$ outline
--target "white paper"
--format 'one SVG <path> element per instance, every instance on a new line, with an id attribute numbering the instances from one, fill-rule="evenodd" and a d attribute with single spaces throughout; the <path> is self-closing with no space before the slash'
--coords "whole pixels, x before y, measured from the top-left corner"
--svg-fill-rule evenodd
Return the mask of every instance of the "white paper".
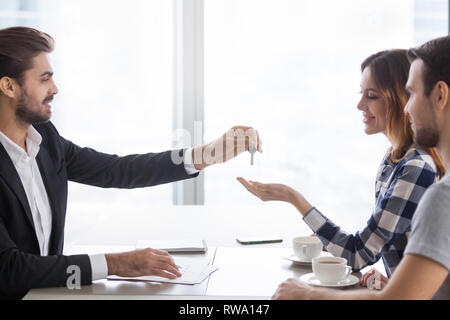
<path id="1" fill-rule="evenodd" d="M 108 280 L 121 280 L 144 281 L 165 283 L 182 284 L 190 285 L 199 284 L 203 282 L 207 277 L 218 269 L 218 267 L 211 264 L 212 260 L 204 260 L 206 259 L 185 258 L 179 257 L 174 259 L 176 263 L 180 268 L 180 272 L 182 276 L 176 279 L 169 279 L 161 277 L 155 276 L 130 277 L 108 276 Z"/>

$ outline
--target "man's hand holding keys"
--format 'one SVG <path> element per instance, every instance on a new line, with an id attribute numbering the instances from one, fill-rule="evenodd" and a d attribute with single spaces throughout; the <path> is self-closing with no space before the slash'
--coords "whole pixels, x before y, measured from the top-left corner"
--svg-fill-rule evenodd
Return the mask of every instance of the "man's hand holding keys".
<path id="1" fill-rule="evenodd" d="M 251 127 L 241 126 L 236 126 L 226 132 L 223 136 L 212 142 L 202 146 L 194 148 L 193 155 L 193 162 L 197 170 L 202 170 L 211 165 L 220 163 L 224 163 L 234 158 L 244 152 L 249 151 L 252 155 L 252 160 L 256 151 L 262 153 L 262 143 L 257 130 Z"/>

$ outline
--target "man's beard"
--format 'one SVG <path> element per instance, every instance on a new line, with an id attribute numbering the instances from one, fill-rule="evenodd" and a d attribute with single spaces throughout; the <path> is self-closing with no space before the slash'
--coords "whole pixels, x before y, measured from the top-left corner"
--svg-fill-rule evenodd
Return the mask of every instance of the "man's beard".
<path id="1" fill-rule="evenodd" d="M 33 125 L 34 124 L 47 123 L 50 119 L 51 115 L 43 112 L 34 111 L 32 107 L 33 102 L 27 93 L 26 93 L 24 89 L 17 105 L 16 116 L 18 120 L 24 123 Z M 48 96 L 42 103 L 42 105 L 47 102 L 52 100 L 54 96 Z M 39 105 L 39 109 L 43 110 L 42 109 Z"/>
<path id="2" fill-rule="evenodd" d="M 415 140 L 418 145 L 423 148 L 432 148 L 437 146 L 439 142 L 439 133 L 436 129 L 432 128 L 424 128 L 422 129 L 417 129 Z"/>
<path id="3" fill-rule="evenodd" d="M 432 148 L 437 147 L 440 139 L 439 131 L 435 128 L 439 127 L 437 125 L 436 116 L 433 110 L 429 110 L 430 117 L 428 121 L 428 127 L 416 128 L 415 141 L 417 145 L 423 148 Z"/>

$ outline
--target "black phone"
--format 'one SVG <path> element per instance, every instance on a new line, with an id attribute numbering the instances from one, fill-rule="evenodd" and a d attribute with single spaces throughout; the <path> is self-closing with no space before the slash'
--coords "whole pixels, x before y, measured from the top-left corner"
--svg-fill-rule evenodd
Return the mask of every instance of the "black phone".
<path id="1" fill-rule="evenodd" d="M 272 237 L 274 238 L 266 237 L 240 237 L 235 240 L 240 244 L 245 245 L 268 244 L 273 243 L 279 243 L 283 242 L 283 239 L 282 238 Z"/>

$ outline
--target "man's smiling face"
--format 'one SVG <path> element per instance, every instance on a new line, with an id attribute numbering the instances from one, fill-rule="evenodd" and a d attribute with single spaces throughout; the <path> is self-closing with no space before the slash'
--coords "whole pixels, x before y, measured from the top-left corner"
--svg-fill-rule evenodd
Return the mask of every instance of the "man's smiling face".
<path id="1" fill-rule="evenodd" d="M 33 59 L 33 67 L 25 72 L 21 86 L 21 93 L 17 100 L 16 113 L 17 120 L 26 124 L 35 124 L 48 122 L 51 117 L 51 107 L 50 103 L 58 92 L 58 90 L 53 80 L 53 72 L 49 62 L 49 57 L 48 53 L 42 52 Z"/>

